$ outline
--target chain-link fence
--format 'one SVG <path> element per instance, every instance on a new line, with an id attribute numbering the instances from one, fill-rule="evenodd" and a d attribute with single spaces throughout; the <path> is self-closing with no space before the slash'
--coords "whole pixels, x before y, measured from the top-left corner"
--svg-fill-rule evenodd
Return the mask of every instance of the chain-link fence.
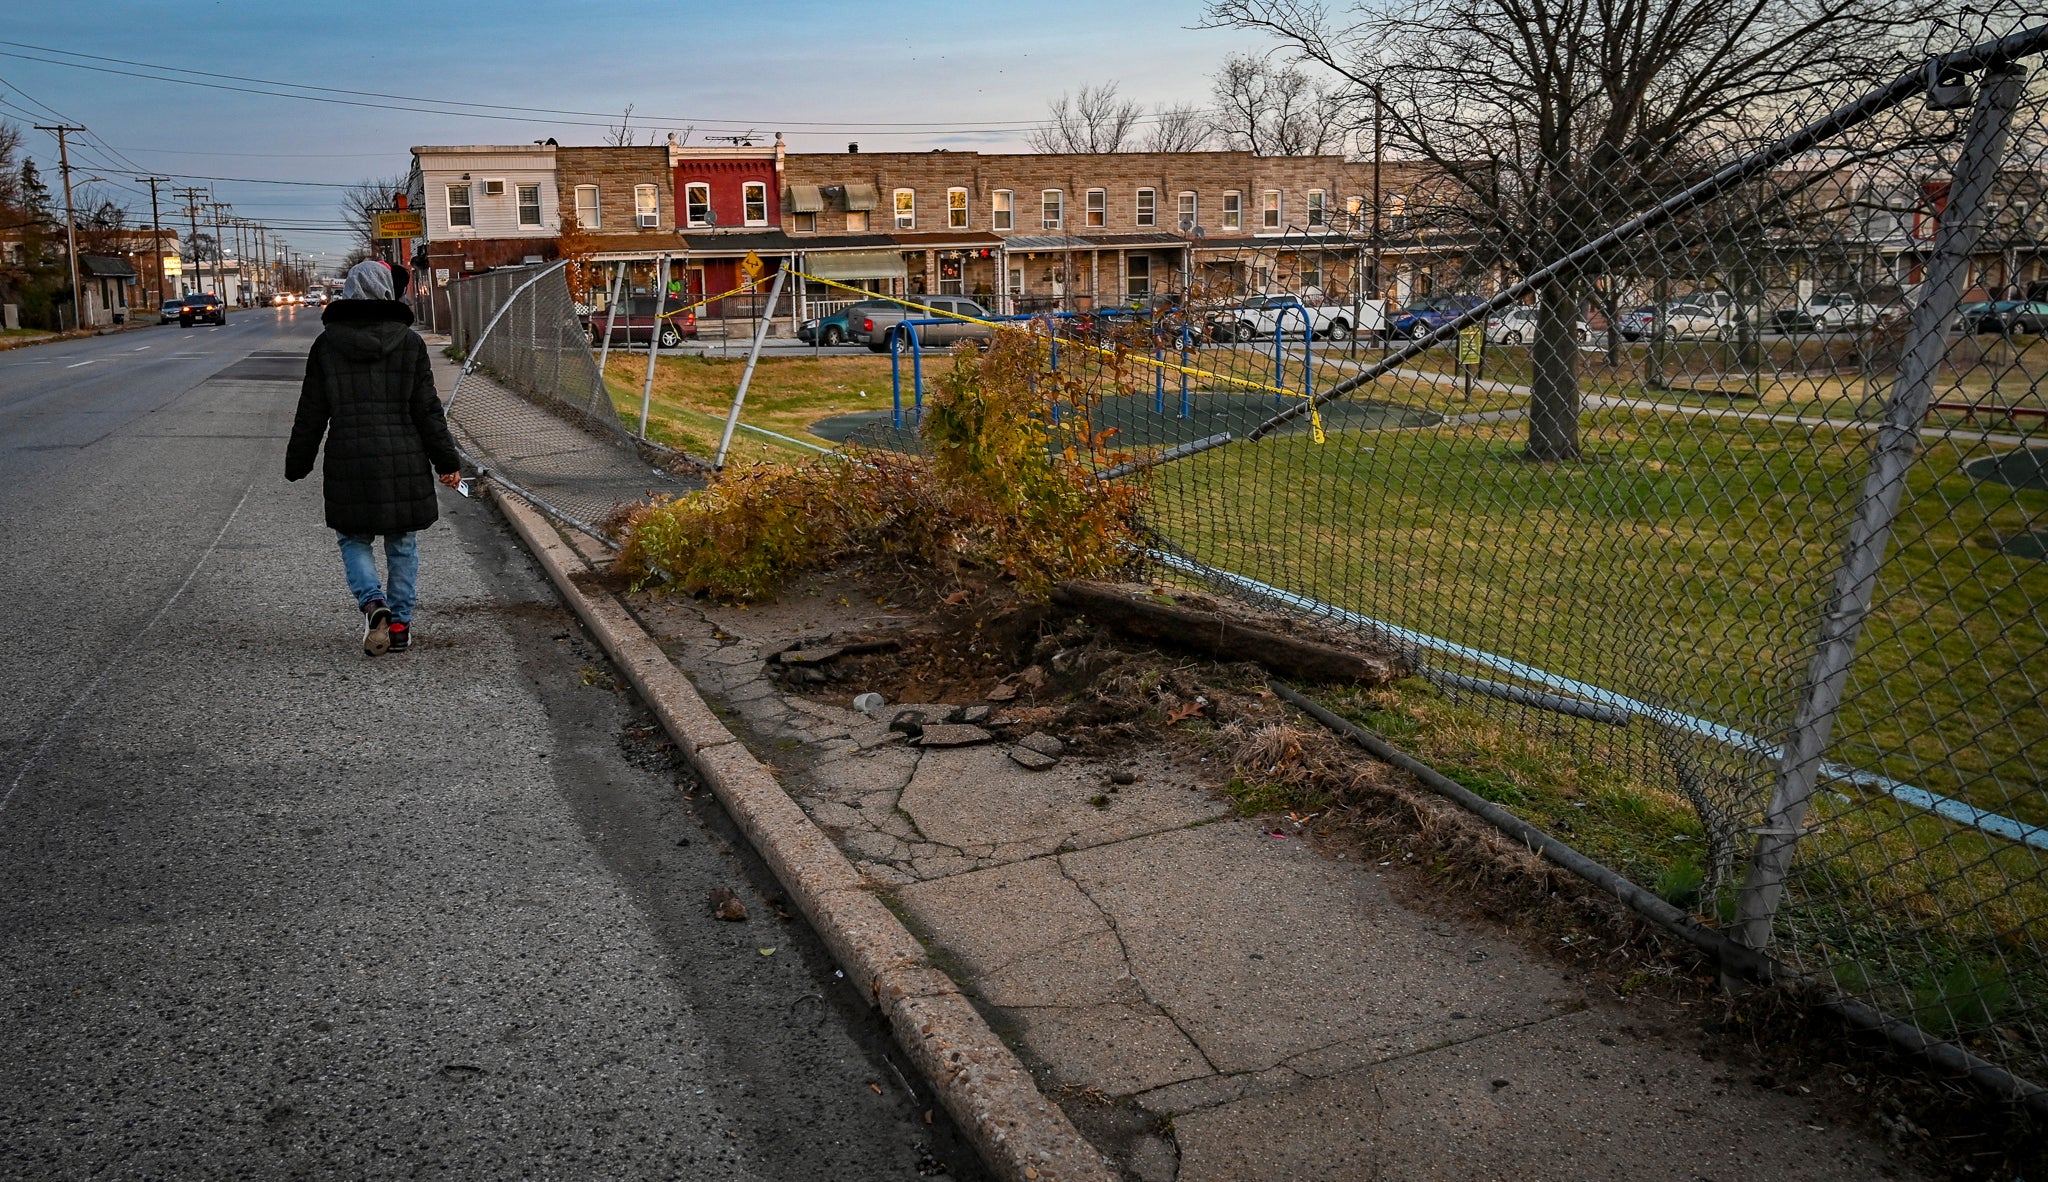
<path id="1" fill-rule="evenodd" d="M 702 485 L 679 455 L 637 439 L 623 423 L 591 349 L 590 331 L 568 290 L 561 264 L 490 272 L 450 285 L 453 343 L 465 358 L 462 373 L 450 398 L 447 415 L 458 442 L 479 468 L 564 522 L 606 539 L 603 525 L 619 506 Z"/>

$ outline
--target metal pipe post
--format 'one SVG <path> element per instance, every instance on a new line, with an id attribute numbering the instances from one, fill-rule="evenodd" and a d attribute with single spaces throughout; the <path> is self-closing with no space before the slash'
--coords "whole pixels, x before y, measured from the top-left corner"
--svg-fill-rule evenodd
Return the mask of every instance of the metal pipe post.
<path id="1" fill-rule="evenodd" d="M 650 332 L 649 355 L 638 419 L 638 436 L 645 440 L 651 405 L 651 393 L 662 330 L 662 316 L 665 306 L 670 256 L 662 255 L 659 260 L 656 281 L 658 291 L 654 317 Z M 630 316 L 628 331 L 630 344 Z M 608 319 L 607 326 L 609 334 L 610 323 Z"/>
<path id="2" fill-rule="evenodd" d="M 602 383 L 610 347 L 615 330 L 616 307 L 627 263 L 622 259 L 617 265 L 614 281 L 605 310 L 605 331 L 599 358 L 599 375 Z"/>
<path id="3" fill-rule="evenodd" d="M 761 351 L 775 312 L 788 271 L 786 266 L 777 271 L 766 306 L 763 310 L 745 368 L 728 415 L 713 466 L 722 469 L 748 390 Z"/>
<path id="4" fill-rule="evenodd" d="M 2024 89 L 2025 69 L 2000 65 L 1986 70 L 1938 230 L 1924 297 L 1914 310 L 1910 334 L 1872 457 L 1810 663 L 1806 689 L 1781 758 L 1777 778 L 1737 900 L 1736 937 L 1748 947 L 1761 950 L 1769 946 L 1786 879 L 1871 603 L 1928 407 L 1934 374 L 1944 352 L 1946 324 L 1954 314 L 1982 225 L 1984 202 L 2003 159 L 2009 122 Z"/>

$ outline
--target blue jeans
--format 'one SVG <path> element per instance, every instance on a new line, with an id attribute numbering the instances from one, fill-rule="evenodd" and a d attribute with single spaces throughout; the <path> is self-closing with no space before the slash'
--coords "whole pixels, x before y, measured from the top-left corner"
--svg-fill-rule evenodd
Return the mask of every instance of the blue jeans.
<path id="1" fill-rule="evenodd" d="M 361 610 L 372 601 L 383 599 L 396 622 L 409 623 L 417 600 L 418 553 L 416 533 L 408 532 L 382 535 L 389 581 L 388 595 L 379 583 L 373 547 L 379 535 L 370 534 L 354 535 L 336 532 L 346 571 L 348 587 Z"/>

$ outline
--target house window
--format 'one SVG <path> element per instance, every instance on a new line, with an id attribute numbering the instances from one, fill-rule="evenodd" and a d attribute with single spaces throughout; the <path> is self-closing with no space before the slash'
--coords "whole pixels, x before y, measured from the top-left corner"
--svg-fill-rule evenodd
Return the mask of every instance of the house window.
<path id="1" fill-rule="evenodd" d="M 951 188 L 947 190 L 948 228 L 965 229 L 969 224 L 966 188 Z"/>
<path id="2" fill-rule="evenodd" d="M 894 206 L 895 228 L 901 230 L 914 229 L 915 223 L 914 198 L 914 189 L 901 188 L 894 191 Z"/>
<path id="3" fill-rule="evenodd" d="M 542 223 L 540 184 L 522 184 L 517 187 L 517 211 L 518 225 L 522 227 L 540 227 Z"/>
<path id="4" fill-rule="evenodd" d="M 1408 229 L 1408 222 L 1405 205 L 1405 197 L 1400 193 L 1388 195 L 1385 199 L 1385 208 L 1389 233 L 1405 233 Z"/>
<path id="5" fill-rule="evenodd" d="M 1009 267 L 1007 275 L 1007 293 L 1013 297 L 1022 296 L 1024 289 L 1024 272 L 1022 267 Z"/>
<path id="6" fill-rule="evenodd" d="M 1197 224 L 1198 216 L 1198 201 L 1197 194 L 1193 192 L 1181 192 L 1177 196 L 1178 212 L 1178 227 L 1181 233 L 1191 232 Z"/>
<path id="7" fill-rule="evenodd" d="M 846 215 L 846 230 L 851 233 L 864 233 L 869 231 L 870 219 L 869 211 L 860 210 L 858 211 L 848 211 Z"/>
<path id="8" fill-rule="evenodd" d="M 1042 190 L 1042 229 L 1061 229 L 1063 224 L 1063 191 L 1058 189 Z"/>
<path id="9" fill-rule="evenodd" d="M 1297 287 L 1304 291 L 1308 289 L 1321 289 L 1323 282 L 1322 265 L 1319 257 L 1298 258 L 1296 268 L 1296 277 Z"/>
<path id="10" fill-rule="evenodd" d="M 1328 224 L 1325 192 L 1321 190 L 1310 190 L 1307 194 L 1307 224 L 1311 227 L 1322 227 Z"/>
<path id="11" fill-rule="evenodd" d="M 470 185 L 466 184 L 447 186 L 448 218 L 451 227 L 474 227 Z"/>
<path id="12" fill-rule="evenodd" d="M 1280 191 L 1268 190 L 1263 193 L 1262 220 L 1263 227 L 1269 229 L 1277 229 L 1281 227 L 1282 196 Z"/>
<path id="13" fill-rule="evenodd" d="M 594 185 L 580 185 L 575 188 L 575 215 L 578 227 L 585 230 L 595 230 L 601 228 L 601 207 L 599 189 Z"/>
<path id="14" fill-rule="evenodd" d="M 743 215 L 745 226 L 766 226 L 768 222 L 767 184 L 760 182 L 749 182 L 743 185 Z"/>
<path id="15" fill-rule="evenodd" d="M 992 198 L 992 228 L 998 230 L 1009 230 L 1014 228 L 1014 199 L 1012 191 L 1005 189 L 994 191 Z"/>
<path id="16" fill-rule="evenodd" d="M 638 228 L 647 229 L 657 228 L 659 224 L 659 212 L 657 186 L 651 184 L 635 185 L 634 192 L 636 223 Z"/>
<path id="17" fill-rule="evenodd" d="M 685 185 L 685 211 L 688 226 L 696 227 L 709 226 L 713 221 L 709 183 L 690 183 Z"/>
<path id="18" fill-rule="evenodd" d="M 1106 228 L 1106 192 L 1101 189 L 1089 189 L 1085 195 L 1085 225 L 1090 228 Z"/>
<path id="19" fill-rule="evenodd" d="M 1148 188 L 1137 189 L 1135 211 L 1135 224 L 1141 227 L 1151 227 L 1156 225 L 1156 195 L 1155 190 Z"/>
<path id="20" fill-rule="evenodd" d="M 1221 219 L 1223 229 L 1236 230 L 1242 229 L 1242 194 L 1234 191 L 1224 193 Z"/>
<path id="21" fill-rule="evenodd" d="M 1134 297 L 1142 297 L 1150 294 L 1150 268 L 1151 260 L 1148 255 L 1131 255 L 1127 261 L 1127 295 Z"/>
<path id="22" fill-rule="evenodd" d="M 812 212 L 798 212 L 793 214 L 792 231 L 806 233 L 816 232 L 816 214 Z"/>

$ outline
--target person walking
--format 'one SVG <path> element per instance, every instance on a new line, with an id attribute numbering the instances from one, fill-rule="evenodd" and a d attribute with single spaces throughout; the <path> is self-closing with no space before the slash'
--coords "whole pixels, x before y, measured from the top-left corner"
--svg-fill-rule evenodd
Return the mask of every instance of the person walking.
<path id="1" fill-rule="evenodd" d="M 439 519 L 435 482 L 459 488 L 459 458 L 436 391 L 427 346 L 411 328 L 413 312 L 398 300 L 390 267 L 370 260 L 349 270 L 342 295 L 322 312 L 323 331 L 311 348 L 286 458 L 286 480 L 297 481 L 310 473 L 325 436 L 323 487 L 326 524 L 336 532 L 349 589 L 364 617 L 363 650 L 370 656 L 409 649 L 418 590 L 417 533 Z M 379 585 L 374 549 L 381 535 L 386 563 L 386 585 Z"/>

